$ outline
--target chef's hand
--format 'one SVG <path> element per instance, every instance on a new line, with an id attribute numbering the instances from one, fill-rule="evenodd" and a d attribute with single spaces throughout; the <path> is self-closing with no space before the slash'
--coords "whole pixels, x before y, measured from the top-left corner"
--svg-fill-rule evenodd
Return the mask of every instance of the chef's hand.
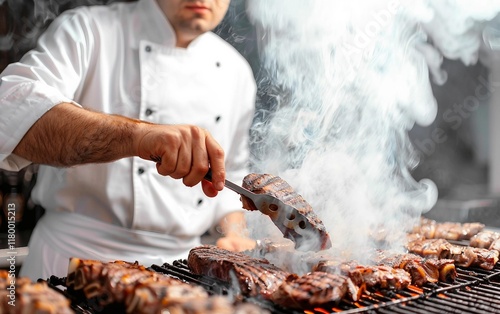
<path id="1" fill-rule="evenodd" d="M 247 250 L 251 250 L 255 248 L 256 244 L 256 241 L 252 239 L 245 237 L 244 237 L 232 235 L 228 236 L 222 237 L 217 240 L 216 245 L 221 248 L 231 251 L 239 252 Z"/>
<path id="2" fill-rule="evenodd" d="M 225 177 L 224 156 L 224 152 L 222 148 L 212 136 L 209 132 L 202 128 L 191 125 L 164 125 L 146 124 L 142 126 L 136 139 L 138 156 L 147 160 L 152 160 L 156 162 L 157 170 L 159 174 L 177 179 L 182 179 L 185 186 L 194 186 L 202 181 L 202 187 L 205 194 L 210 197 L 216 196 L 218 192 L 223 189 Z M 210 167 L 212 170 L 212 182 L 202 180 Z"/>

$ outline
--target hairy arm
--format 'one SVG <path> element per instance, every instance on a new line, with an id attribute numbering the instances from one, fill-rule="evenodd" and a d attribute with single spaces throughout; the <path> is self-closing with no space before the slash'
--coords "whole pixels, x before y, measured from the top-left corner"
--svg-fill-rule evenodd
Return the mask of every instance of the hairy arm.
<path id="1" fill-rule="evenodd" d="M 144 122 L 123 117 L 107 115 L 89 111 L 68 103 L 63 103 L 54 107 L 40 118 L 30 129 L 12 152 L 35 163 L 46 164 L 61 167 L 66 167 L 87 163 L 110 162 L 120 158 L 133 156 L 137 153 L 136 135 Z"/>
<path id="2" fill-rule="evenodd" d="M 224 158 L 224 152 L 220 146 L 206 130 L 193 125 L 159 125 L 115 115 L 111 115 L 95 112 L 81 108 L 69 103 L 63 103 L 54 107 L 43 115 L 28 131 L 16 147 L 13 153 L 35 163 L 44 164 L 61 167 L 67 167 L 81 164 L 109 162 L 122 158 L 136 156 L 156 162 L 158 172 L 163 175 L 167 175 L 177 179 L 183 179 L 184 184 L 188 186 L 194 186 L 202 180 L 208 169 L 212 168 L 212 184 L 203 181 L 203 189 L 208 196 L 215 196 L 217 190 L 222 190 L 225 177 Z"/>

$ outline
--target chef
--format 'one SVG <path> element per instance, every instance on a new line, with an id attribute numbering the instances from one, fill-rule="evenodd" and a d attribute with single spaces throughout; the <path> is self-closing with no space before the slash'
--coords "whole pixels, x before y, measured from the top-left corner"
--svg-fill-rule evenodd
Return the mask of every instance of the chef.
<path id="1" fill-rule="evenodd" d="M 253 247 L 254 241 L 245 236 L 245 224 L 238 194 L 222 188 L 224 177 L 239 182 L 248 172 L 248 132 L 253 118 L 256 87 L 251 69 L 243 57 L 211 31 L 219 24 L 228 8 L 230 0 L 141 0 L 137 2 L 76 8 L 61 14 L 40 38 L 37 47 L 16 63 L 9 65 L 0 76 L 0 168 L 17 171 L 30 163 L 40 164 L 37 182 L 32 193 L 33 200 L 47 210 L 31 235 L 28 254 L 19 274 L 34 279 L 66 275 L 69 258 L 73 256 L 92 259 L 137 261 L 147 266 L 185 258 L 190 249 L 200 244 L 200 236 L 214 226 L 219 226 L 223 234 L 216 244 L 224 248 L 239 251 Z M 213 170 L 213 184 L 202 179 L 209 167 Z"/>

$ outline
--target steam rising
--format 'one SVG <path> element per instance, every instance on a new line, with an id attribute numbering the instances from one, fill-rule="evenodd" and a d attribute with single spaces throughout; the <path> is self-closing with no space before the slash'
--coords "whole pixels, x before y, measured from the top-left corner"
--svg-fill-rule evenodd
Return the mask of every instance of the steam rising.
<path id="1" fill-rule="evenodd" d="M 260 0 L 247 1 L 247 12 L 259 35 L 259 48 L 264 74 L 260 75 L 259 88 L 263 93 L 253 130 L 253 164 L 255 172 L 270 173 L 282 177 L 311 204 L 325 224 L 332 237 L 334 253 L 361 260 L 368 249 L 379 248 L 400 249 L 406 231 L 418 222 L 419 216 L 432 208 L 438 198 L 436 185 L 429 180 L 415 181 L 410 173 L 419 163 L 407 133 L 416 124 L 426 126 L 432 123 L 437 113 L 437 105 L 431 90 L 431 79 L 440 85 L 446 81 L 447 75 L 440 67 L 443 57 L 462 60 L 467 65 L 477 62 L 480 50 L 485 48 L 483 39 L 484 29 L 500 10 L 500 1 L 404 1 Z M 264 217 L 249 214 L 250 225 L 270 225 L 265 233 L 260 227 L 253 236 L 259 239 L 266 236 L 280 238 L 275 229 Z"/>

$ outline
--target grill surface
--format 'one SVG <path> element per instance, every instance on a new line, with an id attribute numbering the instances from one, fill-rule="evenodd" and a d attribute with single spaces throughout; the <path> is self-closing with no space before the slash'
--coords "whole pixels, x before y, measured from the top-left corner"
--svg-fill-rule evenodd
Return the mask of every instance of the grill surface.
<path id="1" fill-rule="evenodd" d="M 442 282 L 435 284 L 428 284 L 422 287 L 410 286 L 406 289 L 398 292 L 388 291 L 369 291 L 363 294 L 358 302 L 343 301 L 334 308 L 309 310 L 304 312 L 310 314 L 336 313 L 341 312 L 345 314 L 350 313 L 439 313 L 488 313 L 495 314 L 500 313 L 500 267 L 498 263 L 492 271 L 475 268 L 463 268 L 457 267 L 457 277 L 453 285 Z M 150 267 L 155 271 L 170 275 L 185 281 L 201 285 L 211 293 L 222 294 L 233 294 L 229 284 L 210 277 L 192 274 L 189 270 L 185 260 L 180 260 L 172 264 L 154 265 Z M 275 313 L 301 313 L 296 311 L 292 311 L 277 307 L 272 303 L 261 300 L 246 300 L 257 304 Z"/>
<path id="2" fill-rule="evenodd" d="M 357 302 L 343 301 L 333 308 L 317 308 L 300 312 L 281 308 L 266 300 L 253 298 L 244 298 L 244 302 L 251 302 L 273 313 L 282 314 L 288 313 L 293 314 L 303 313 L 310 314 L 341 313 L 345 314 L 352 313 L 393 313 L 410 314 L 414 313 L 427 314 L 463 313 L 494 314 L 500 313 L 500 267 L 498 263 L 492 271 L 475 268 L 463 268 L 457 267 L 457 277 L 453 285 L 442 282 L 435 284 L 427 284 L 422 287 L 411 286 L 399 292 L 381 290 L 365 292 Z M 177 278 L 186 282 L 202 286 L 211 294 L 234 296 L 238 295 L 238 291 L 233 290 L 230 284 L 208 276 L 194 274 L 188 269 L 186 260 L 178 260 L 171 264 L 153 265 L 149 269 Z M 117 307 L 97 308 L 95 300 L 85 300 L 82 295 L 75 294 L 65 289 L 65 278 L 52 276 L 47 281 L 48 285 L 63 294 L 72 301 L 72 306 L 76 313 L 86 314 L 119 313 L 124 312 L 124 308 Z"/>

